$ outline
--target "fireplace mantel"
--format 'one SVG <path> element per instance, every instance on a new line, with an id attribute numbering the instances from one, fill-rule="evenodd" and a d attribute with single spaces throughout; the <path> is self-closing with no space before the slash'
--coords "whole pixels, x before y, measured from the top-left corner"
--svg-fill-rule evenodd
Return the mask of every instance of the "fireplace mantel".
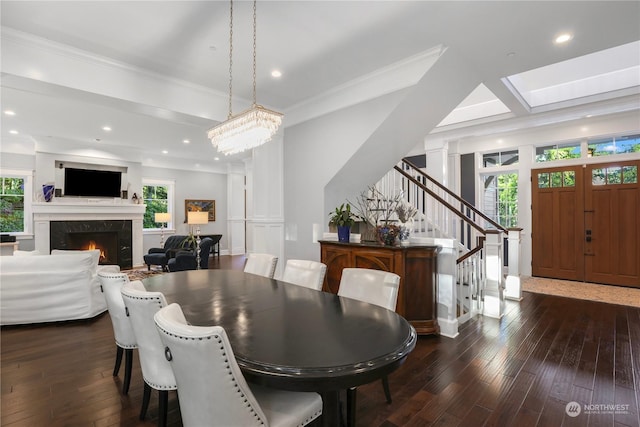
<path id="1" fill-rule="evenodd" d="M 53 202 L 45 203 L 33 203 L 32 208 L 34 223 L 34 231 L 35 249 L 45 254 L 50 253 L 50 221 L 81 221 L 104 220 L 132 220 L 132 258 L 134 267 L 143 266 L 143 220 L 146 204 L 117 203 L 110 200 L 105 201 L 90 199 L 75 202 L 57 203 Z"/>

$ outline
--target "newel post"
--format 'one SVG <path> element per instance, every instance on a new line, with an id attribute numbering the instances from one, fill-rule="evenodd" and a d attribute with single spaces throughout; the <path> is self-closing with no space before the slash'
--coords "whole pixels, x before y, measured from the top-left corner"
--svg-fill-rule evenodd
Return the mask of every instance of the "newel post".
<path id="1" fill-rule="evenodd" d="M 485 251 L 486 281 L 484 293 L 483 315 L 490 317 L 499 318 L 503 316 L 505 308 L 503 277 L 503 243 L 503 233 L 497 230 L 487 230 L 486 234 Z"/>
<path id="2" fill-rule="evenodd" d="M 521 301 L 522 299 L 522 294 L 520 274 L 521 248 L 521 236 L 522 228 L 508 228 L 508 274 L 506 279 L 505 296 L 507 299 Z"/>

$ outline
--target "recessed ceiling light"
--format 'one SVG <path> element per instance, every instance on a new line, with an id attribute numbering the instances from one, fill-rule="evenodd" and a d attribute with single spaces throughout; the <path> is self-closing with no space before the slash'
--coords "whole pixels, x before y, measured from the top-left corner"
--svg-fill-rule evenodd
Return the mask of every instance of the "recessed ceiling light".
<path id="1" fill-rule="evenodd" d="M 569 33 L 564 33 L 557 36 L 554 41 L 557 44 L 561 44 L 565 43 L 569 41 L 573 38 L 573 35 Z"/>
<path id="2" fill-rule="evenodd" d="M 278 70 L 274 70 L 271 72 L 271 76 L 275 78 L 278 78 L 282 76 L 282 72 Z"/>
<path id="3" fill-rule="evenodd" d="M 168 154 L 168 150 L 162 150 L 163 155 L 164 154 Z"/>
<path id="4" fill-rule="evenodd" d="M 185 144 L 189 144 L 190 142 L 190 140 L 188 139 L 184 139 L 182 142 Z"/>
<path id="5" fill-rule="evenodd" d="M 214 159 L 215 161 L 219 161 L 219 157 L 215 157 Z"/>
<path id="6" fill-rule="evenodd" d="M 103 126 L 102 129 L 107 132 L 111 131 L 112 130 L 110 126 Z"/>
<path id="7" fill-rule="evenodd" d="M 15 112 L 11 110 L 6 110 L 5 109 L 4 114 L 10 116 L 15 116 Z"/>
<path id="8" fill-rule="evenodd" d="M 10 130 L 9 132 L 10 134 L 14 134 L 15 135 L 19 133 L 17 130 Z"/>

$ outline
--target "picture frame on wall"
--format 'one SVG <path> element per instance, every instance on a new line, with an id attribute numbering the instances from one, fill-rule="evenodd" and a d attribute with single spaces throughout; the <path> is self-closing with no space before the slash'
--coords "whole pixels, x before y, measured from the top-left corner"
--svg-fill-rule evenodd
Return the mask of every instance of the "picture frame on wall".
<path id="1" fill-rule="evenodd" d="M 208 221 L 215 221 L 215 200 L 188 199 L 185 199 L 185 223 L 187 222 L 188 212 L 200 212 L 204 211 L 208 212 Z"/>

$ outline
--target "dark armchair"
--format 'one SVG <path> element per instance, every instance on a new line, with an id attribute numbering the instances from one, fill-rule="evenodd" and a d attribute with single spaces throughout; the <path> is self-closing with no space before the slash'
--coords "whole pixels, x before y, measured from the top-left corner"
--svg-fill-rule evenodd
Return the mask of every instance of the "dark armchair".
<path id="1" fill-rule="evenodd" d="M 144 261 L 150 271 L 151 265 L 160 265 L 163 271 L 167 271 L 167 264 L 169 259 L 173 258 L 178 251 L 183 250 L 189 250 L 190 248 L 187 236 L 183 235 L 174 235 L 167 238 L 163 248 L 150 248 L 148 254 L 144 255 Z"/>
<path id="2" fill-rule="evenodd" d="M 169 271 L 172 272 L 190 270 L 195 270 L 197 267 L 197 257 L 196 250 L 191 250 L 189 251 L 181 251 L 177 252 L 174 258 L 168 260 L 167 266 Z M 210 251 L 214 243 L 212 239 L 207 237 L 201 240 L 200 247 L 200 269 L 207 269 L 208 267 Z"/>

